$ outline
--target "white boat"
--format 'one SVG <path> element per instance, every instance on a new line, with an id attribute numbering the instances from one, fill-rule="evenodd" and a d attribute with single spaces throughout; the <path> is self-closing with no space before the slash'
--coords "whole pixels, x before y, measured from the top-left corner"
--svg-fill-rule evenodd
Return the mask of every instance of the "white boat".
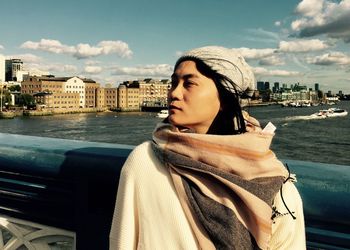
<path id="1" fill-rule="evenodd" d="M 337 108 L 328 108 L 330 109 L 319 110 L 319 112 L 317 113 L 312 114 L 311 117 L 320 118 L 336 117 L 340 117 L 347 116 L 348 114 L 348 112 L 346 110 Z"/>
<path id="2" fill-rule="evenodd" d="M 160 118 L 164 118 L 168 117 L 169 113 L 168 110 L 161 110 L 158 114 L 157 112 L 157 117 Z"/>

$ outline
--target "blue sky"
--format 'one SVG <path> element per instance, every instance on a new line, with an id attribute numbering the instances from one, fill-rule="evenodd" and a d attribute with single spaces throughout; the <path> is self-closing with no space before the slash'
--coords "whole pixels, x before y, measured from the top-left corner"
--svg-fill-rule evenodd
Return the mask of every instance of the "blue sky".
<path id="1" fill-rule="evenodd" d="M 350 0 L 333 1 L 329 0 L 286 0 L 282 1 L 258 0 L 235 1 L 231 0 L 139 0 L 120 1 L 116 0 L 83 1 L 63 0 L 58 1 L 40 0 L 27 0 L 25 1 L 7 1 L 2 4 L 0 11 L 0 53 L 9 58 L 21 58 L 27 70 L 42 70 L 58 76 L 79 76 L 91 78 L 102 84 L 111 83 L 116 87 L 121 81 L 140 79 L 151 77 L 158 79 L 169 78 L 176 58 L 183 52 L 192 48 L 208 45 L 220 45 L 240 51 L 254 70 L 257 80 L 291 84 L 296 82 L 311 87 L 317 82 L 325 92 L 331 89 L 334 93 L 340 90 L 350 94 Z"/>

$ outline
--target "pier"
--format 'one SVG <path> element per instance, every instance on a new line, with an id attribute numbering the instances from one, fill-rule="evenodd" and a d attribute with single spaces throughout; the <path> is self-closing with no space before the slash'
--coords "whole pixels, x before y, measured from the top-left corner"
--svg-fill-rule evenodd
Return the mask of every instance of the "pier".
<path id="1" fill-rule="evenodd" d="M 4 236 L 0 239 L 0 249 L 15 249 L 23 245 L 30 249 L 35 247 L 62 246 L 66 249 L 108 249 L 108 239 L 117 190 L 120 171 L 133 146 L 28 136 L 0 133 L 0 227 Z M 296 185 L 303 199 L 308 249 L 350 249 L 350 203 L 349 199 L 350 187 L 350 166 L 290 160 L 284 160 L 288 165 L 291 172 L 296 174 L 298 181 Z"/>

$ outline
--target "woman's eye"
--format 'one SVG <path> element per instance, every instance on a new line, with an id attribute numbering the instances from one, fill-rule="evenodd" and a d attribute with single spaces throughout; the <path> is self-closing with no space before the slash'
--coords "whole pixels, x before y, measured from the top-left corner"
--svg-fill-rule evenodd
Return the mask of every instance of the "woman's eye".
<path id="1" fill-rule="evenodd" d="M 194 82 L 186 81 L 184 83 L 184 87 L 189 88 L 195 85 L 195 83 Z"/>

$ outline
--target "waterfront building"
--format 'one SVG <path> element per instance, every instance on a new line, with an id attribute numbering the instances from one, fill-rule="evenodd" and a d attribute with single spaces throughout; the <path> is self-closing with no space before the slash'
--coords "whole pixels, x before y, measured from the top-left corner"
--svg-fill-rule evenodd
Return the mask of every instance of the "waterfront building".
<path id="1" fill-rule="evenodd" d="M 20 59 L 7 59 L 9 60 L 5 60 L 5 81 L 17 81 L 17 80 L 16 76 L 18 71 L 22 71 L 23 69 L 23 61 Z"/>
<path id="2" fill-rule="evenodd" d="M 53 108 L 57 110 L 58 109 L 79 109 L 81 106 L 81 101 L 80 94 L 78 93 L 55 93 L 57 94 L 53 94 Z"/>
<path id="3" fill-rule="evenodd" d="M 150 79 L 145 79 L 144 81 L 140 81 L 139 84 L 139 102 L 141 106 L 156 107 L 166 107 L 167 105 L 167 96 L 169 88 L 171 87 L 170 80 L 162 80 L 162 81 Z"/>
<path id="4" fill-rule="evenodd" d="M 292 92 L 275 92 L 277 93 L 272 93 L 270 97 L 271 97 L 271 101 L 291 101 L 293 100 L 293 96 Z"/>
<path id="5" fill-rule="evenodd" d="M 288 101 L 299 101 L 307 103 L 312 102 L 312 103 L 317 102 L 319 101 L 318 92 L 318 91 L 307 90 L 303 89 L 299 91 L 293 91 L 290 89 L 286 89 L 288 90 L 282 89 L 284 90 L 279 92 L 273 93 L 271 95 L 271 101 L 279 101 L 277 102 L 283 101 L 281 102 Z"/>
<path id="6" fill-rule="evenodd" d="M 82 79 L 78 77 L 55 77 L 52 75 L 48 75 L 46 76 L 27 76 L 22 83 L 21 93 L 33 95 L 34 99 L 38 102 L 49 107 L 60 109 L 69 108 L 80 108 L 85 107 L 85 84 L 93 84 L 97 82 L 89 79 Z M 50 97 L 46 96 L 45 98 L 40 95 L 34 95 L 39 93 L 50 93 L 53 95 Z M 43 103 L 44 100 L 50 103 Z"/>
<path id="7" fill-rule="evenodd" d="M 78 93 L 79 95 L 79 106 L 81 107 L 85 107 L 85 84 L 83 80 L 77 77 L 73 77 L 68 79 L 64 82 L 63 83 L 63 92 L 66 93 Z"/>
<path id="8" fill-rule="evenodd" d="M 87 83 L 85 80 L 85 107 L 88 108 L 94 108 L 98 107 L 98 89 L 100 88 L 100 84 L 97 83 L 93 81 L 91 82 L 87 81 Z M 102 106 L 103 105 L 99 106 L 102 107 Z"/>
<path id="9" fill-rule="evenodd" d="M 326 103 L 335 103 L 339 101 L 339 97 L 337 96 L 326 96 L 325 99 Z"/>
<path id="10" fill-rule="evenodd" d="M 105 106 L 105 93 L 104 88 L 100 87 L 96 89 L 96 107 L 99 108 L 104 108 Z"/>
<path id="11" fill-rule="evenodd" d="M 5 58 L 4 56 L 0 54 L 0 83 L 6 82 L 5 81 Z"/>
<path id="12" fill-rule="evenodd" d="M 16 72 L 16 81 L 18 82 L 22 82 L 27 75 L 29 75 L 29 71 L 21 70 L 20 70 Z"/>
<path id="13" fill-rule="evenodd" d="M 291 85 L 291 89 L 295 92 L 303 91 L 307 91 L 307 86 L 305 85 L 301 85 L 298 83 L 294 84 L 296 85 Z"/>
<path id="14" fill-rule="evenodd" d="M 309 93 L 309 100 L 313 103 L 317 103 L 319 100 L 318 91 L 314 90 L 316 91 L 310 90 Z"/>
<path id="15" fill-rule="evenodd" d="M 41 92 L 33 94 L 33 96 L 37 105 L 41 108 L 53 109 L 57 110 L 64 109 L 78 109 L 80 106 L 79 97 L 79 93 L 55 93 L 55 94 L 48 92 Z"/>
<path id="16" fill-rule="evenodd" d="M 118 90 L 118 94 L 117 98 L 118 108 L 122 111 L 139 111 L 140 109 L 139 96 L 139 83 L 140 82 L 137 81 L 133 82 L 124 82 L 119 85 Z"/>
<path id="17" fill-rule="evenodd" d="M 58 81 L 54 81 L 59 79 L 53 79 L 55 78 L 49 76 L 45 77 L 27 76 L 21 84 L 21 93 L 24 94 L 28 94 L 33 95 L 40 92 L 49 92 L 53 93 L 62 92 L 62 84 Z"/>
<path id="18" fill-rule="evenodd" d="M 118 89 L 107 86 L 107 87 L 104 88 L 105 103 L 105 107 L 112 109 L 113 109 L 117 108 L 118 102 Z"/>

